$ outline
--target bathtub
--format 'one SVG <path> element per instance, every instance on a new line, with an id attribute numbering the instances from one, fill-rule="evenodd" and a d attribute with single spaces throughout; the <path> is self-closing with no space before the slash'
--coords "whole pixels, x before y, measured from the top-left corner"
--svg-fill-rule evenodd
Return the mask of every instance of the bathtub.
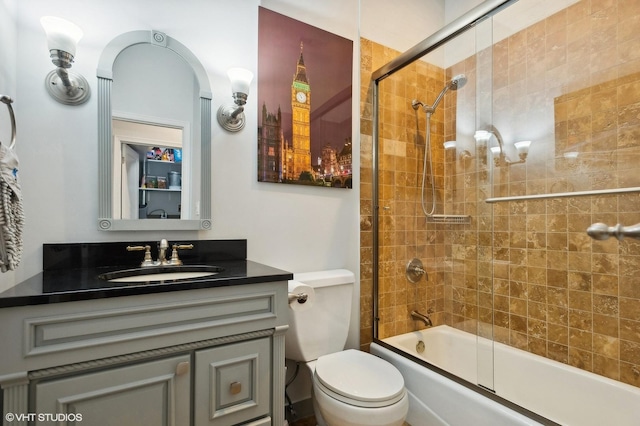
<path id="1" fill-rule="evenodd" d="M 640 425 L 640 389 L 558 362 L 498 343 L 494 343 L 448 326 L 438 326 L 433 328 L 392 337 L 371 345 L 371 352 L 395 365 L 403 375 L 410 399 L 410 406 L 407 422 L 414 426 L 450 425 L 501 426 L 551 424 L 555 423 L 569 426 Z M 478 386 L 470 386 L 464 381 L 471 383 L 492 383 L 495 394 Z M 481 368 L 479 377 L 476 367 L 480 361 L 484 365 L 490 364 L 493 347 L 494 369 Z M 419 339 L 425 343 L 425 350 L 420 354 L 415 350 Z M 452 379 L 438 372 L 439 368 L 463 379 Z M 398 350 L 416 358 L 417 362 L 399 354 Z M 422 366 L 419 362 L 426 362 L 438 368 L 432 369 Z"/>

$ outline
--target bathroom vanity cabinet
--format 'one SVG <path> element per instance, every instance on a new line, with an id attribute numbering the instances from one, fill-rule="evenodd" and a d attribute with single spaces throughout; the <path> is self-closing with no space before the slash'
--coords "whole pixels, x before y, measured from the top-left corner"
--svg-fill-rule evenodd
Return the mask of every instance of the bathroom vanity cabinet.
<path id="1" fill-rule="evenodd" d="M 244 280 L 249 283 L 172 291 L 168 283 L 158 291 L 142 294 L 7 307 L 0 308 L 0 339 L 1 343 L 0 384 L 2 389 L 4 425 L 43 425 L 66 424 L 83 416 L 76 424 L 132 426 L 136 425 L 282 425 L 284 420 L 284 335 L 287 329 L 287 273 L 270 268 L 282 274 Z"/>

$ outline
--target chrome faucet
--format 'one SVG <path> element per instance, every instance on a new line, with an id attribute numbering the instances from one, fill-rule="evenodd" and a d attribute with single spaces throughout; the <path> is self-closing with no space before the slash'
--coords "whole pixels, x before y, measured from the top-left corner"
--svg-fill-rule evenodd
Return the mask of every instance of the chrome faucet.
<path id="1" fill-rule="evenodd" d="M 169 242 L 165 239 L 161 239 L 161 240 L 158 244 L 158 256 L 157 263 L 161 265 L 164 265 L 168 263 L 166 256 L 167 251 L 169 247 Z"/>
<path id="2" fill-rule="evenodd" d="M 173 244 L 172 249 L 171 258 L 167 260 L 167 253 L 170 246 L 166 239 L 163 239 L 158 242 L 158 257 L 156 261 L 153 260 L 151 256 L 151 249 L 150 245 L 138 246 L 128 246 L 126 251 L 145 251 L 145 255 L 140 267 L 163 266 L 168 265 L 175 266 L 179 266 L 184 263 L 178 258 L 178 250 L 187 249 L 193 249 L 193 244 Z"/>
<path id="3" fill-rule="evenodd" d="M 414 310 L 410 312 L 411 318 L 415 320 L 422 321 L 427 327 L 431 327 L 434 325 L 433 324 L 428 314 L 426 315 L 420 313 Z M 430 310 L 427 312 L 431 313 Z"/>

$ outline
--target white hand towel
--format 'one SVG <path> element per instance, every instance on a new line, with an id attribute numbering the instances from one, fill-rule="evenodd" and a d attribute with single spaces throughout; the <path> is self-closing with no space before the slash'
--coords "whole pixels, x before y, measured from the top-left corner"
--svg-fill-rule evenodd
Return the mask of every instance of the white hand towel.
<path id="1" fill-rule="evenodd" d="M 16 153 L 3 144 L 0 144 L 0 271 L 5 272 L 9 270 L 14 270 L 19 264 L 21 259 L 23 248 L 23 241 L 22 237 L 24 222 L 24 214 L 22 204 L 22 197 L 18 179 L 18 170 L 19 162 Z"/>

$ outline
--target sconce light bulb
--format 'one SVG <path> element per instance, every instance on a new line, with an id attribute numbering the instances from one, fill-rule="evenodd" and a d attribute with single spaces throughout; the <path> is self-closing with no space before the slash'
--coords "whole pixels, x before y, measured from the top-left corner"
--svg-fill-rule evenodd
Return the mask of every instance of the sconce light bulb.
<path id="1" fill-rule="evenodd" d="M 73 57 L 75 56 L 77 43 L 83 37 L 83 31 L 76 25 L 64 19 L 52 16 L 43 16 L 40 21 L 47 35 L 48 47 L 50 51 L 54 50 L 55 51 L 59 50 L 65 52 Z"/>
<path id="2" fill-rule="evenodd" d="M 443 143 L 443 145 L 445 150 L 455 149 L 456 147 L 456 141 L 447 141 Z"/>
<path id="3" fill-rule="evenodd" d="M 231 82 L 232 90 L 233 95 L 234 93 L 234 98 L 242 97 L 245 103 L 246 99 L 249 93 L 250 85 L 253 79 L 253 73 L 250 71 L 243 68 L 232 68 L 228 70 L 227 74 Z M 236 94 L 241 94 L 245 96 L 239 96 Z"/>
<path id="4" fill-rule="evenodd" d="M 575 151 L 571 151 L 563 154 L 563 157 L 566 159 L 570 160 L 574 160 L 578 158 L 579 154 L 579 152 Z"/>
<path id="5" fill-rule="evenodd" d="M 487 142 L 490 138 L 492 134 L 488 131 L 484 130 L 479 130 L 475 132 L 474 137 L 476 141 L 477 144 L 483 144 Z"/>
<path id="6" fill-rule="evenodd" d="M 491 151 L 494 156 L 498 156 L 501 152 L 501 148 L 499 146 L 495 146 L 490 148 Z"/>
<path id="7" fill-rule="evenodd" d="M 519 154 L 527 154 L 531 143 L 531 141 L 521 141 L 514 143 L 514 145 L 517 150 Z"/>

